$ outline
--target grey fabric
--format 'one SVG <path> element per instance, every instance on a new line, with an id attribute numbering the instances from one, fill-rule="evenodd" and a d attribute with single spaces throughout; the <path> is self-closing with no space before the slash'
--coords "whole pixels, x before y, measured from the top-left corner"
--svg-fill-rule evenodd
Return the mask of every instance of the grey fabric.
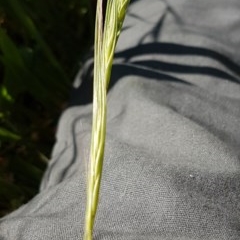
<path id="1" fill-rule="evenodd" d="M 240 71 L 240 0 L 137 0 L 131 4 L 118 45 L 112 76 L 112 83 L 108 96 L 108 119 L 105 157 L 99 207 L 94 232 L 94 240 L 235 240 L 240 239 Z M 91 88 L 92 60 L 89 59 L 75 81 L 71 105 L 62 115 L 59 124 L 56 143 L 49 166 L 42 181 L 40 193 L 26 205 L 1 220 L 0 227 L 0 240 L 49 240 L 82 240 L 85 208 L 86 174 L 91 133 Z"/>

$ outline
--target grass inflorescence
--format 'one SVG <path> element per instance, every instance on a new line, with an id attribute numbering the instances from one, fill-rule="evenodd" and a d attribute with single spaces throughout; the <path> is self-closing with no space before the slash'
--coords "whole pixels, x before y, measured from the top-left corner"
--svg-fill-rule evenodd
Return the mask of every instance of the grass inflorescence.
<path id="1" fill-rule="evenodd" d="M 93 231 L 94 221 L 97 209 L 102 170 L 103 164 L 106 129 L 107 98 L 106 97 L 111 74 L 112 65 L 114 53 L 118 37 L 119 37 L 129 1 L 130 0 L 108 0 L 107 3 L 105 21 L 103 25 L 103 0 L 98 0 L 96 13 L 95 32 L 94 68 L 93 114 L 92 131 L 92 135 L 89 166 L 88 171 L 87 200 L 85 223 L 85 231 L 84 240 L 91 240 Z"/>

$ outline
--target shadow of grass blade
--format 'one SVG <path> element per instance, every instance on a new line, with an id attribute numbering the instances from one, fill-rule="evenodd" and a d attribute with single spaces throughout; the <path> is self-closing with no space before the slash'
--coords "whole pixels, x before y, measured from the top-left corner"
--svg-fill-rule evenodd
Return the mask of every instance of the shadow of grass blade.
<path id="1" fill-rule="evenodd" d="M 95 42 L 94 65 L 94 83 L 93 106 L 93 112 L 92 135 L 90 155 L 90 160 L 88 172 L 87 199 L 84 240 L 91 240 L 96 212 L 97 210 L 103 163 L 105 142 L 106 130 L 107 92 L 107 88 L 110 80 L 113 58 L 118 36 L 119 36 L 129 0 L 108 0 L 107 5 L 105 23 L 103 26 L 103 19 L 102 0 L 98 0 L 97 7 L 95 29 Z"/>

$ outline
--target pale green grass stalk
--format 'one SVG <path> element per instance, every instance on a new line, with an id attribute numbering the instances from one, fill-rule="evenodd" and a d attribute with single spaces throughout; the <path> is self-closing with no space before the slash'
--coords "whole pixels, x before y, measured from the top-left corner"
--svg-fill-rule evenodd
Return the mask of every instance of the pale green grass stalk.
<path id="1" fill-rule="evenodd" d="M 84 240 L 92 240 L 92 235 L 95 217 L 97 209 L 100 185 L 102 172 L 104 153 L 106 130 L 107 94 L 107 90 L 110 79 L 113 59 L 115 49 L 118 37 L 119 37 L 129 1 L 130 0 L 108 0 L 107 3 L 106 16 L 103 30 L 103 21 L 102 0 L 98 0 L 97 5 L 95 29 L 95 42 L 94 65 L 94 77 L 93 110 L 92 131 L 92 135 L 90 157 L 88 171 L 87 198 L 87 202 L 85 220 L 85 229 Z"/>

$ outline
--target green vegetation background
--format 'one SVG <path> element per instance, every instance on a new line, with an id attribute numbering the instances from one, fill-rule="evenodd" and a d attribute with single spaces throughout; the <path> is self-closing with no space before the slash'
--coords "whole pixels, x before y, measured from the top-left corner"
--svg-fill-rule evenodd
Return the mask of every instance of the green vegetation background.
<path id="1" fill-rule="evenodd" d="M 49 158 L 54 140 L 56 126 L 59 115 L 66 105 L 71 84 L 75 74 L 81 65 L 81 58 L 91 45 L 93 33 L 93 17 L 94 1 L 82 0 L 0 0 L 0 217 L 12 211 L 33 197 L 38 192 L 39 183 Z"/>

